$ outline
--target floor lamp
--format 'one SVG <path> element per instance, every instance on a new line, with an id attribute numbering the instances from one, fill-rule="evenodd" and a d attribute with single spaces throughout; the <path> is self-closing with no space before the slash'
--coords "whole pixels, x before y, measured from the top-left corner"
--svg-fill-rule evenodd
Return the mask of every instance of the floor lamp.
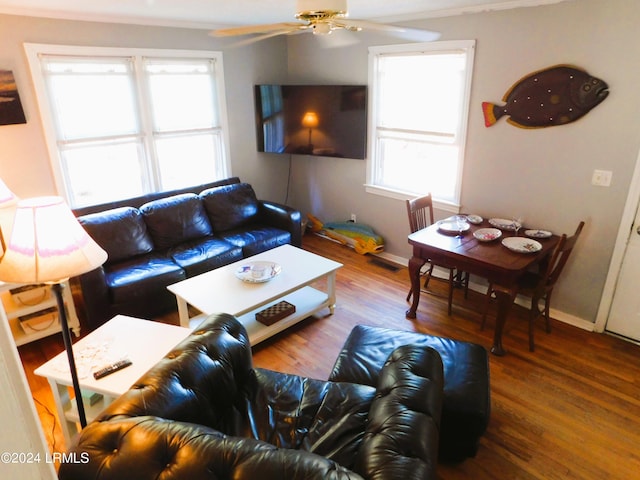
<path id="1" fill-rule="evenodd" d="M 70 278 L 95 269 L 106 261 L 107 253 L 93 241 L 79 223 L 61 197 L 38 197 L 18 201 L 16 207 L 10 239 L 5 239 L 6 250 L 0 262 L 0 281 L 29 284 L 45 283 L 50 284 L 57 301 L 61 330 L 69 364 L 72 382 L 81 426 L 85 427 L 87 423 L 73 352 L 65 307 L 62 294 L 63 283 Z"/>

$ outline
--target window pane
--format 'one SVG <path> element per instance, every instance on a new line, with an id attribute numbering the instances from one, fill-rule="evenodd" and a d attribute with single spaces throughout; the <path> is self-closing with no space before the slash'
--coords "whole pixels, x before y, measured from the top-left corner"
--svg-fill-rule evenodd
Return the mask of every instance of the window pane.
<path id="1" fill-rule="evenodd" d="M 221 164 L 222 148 L 221 136 L 215 132 L 211 134 L 163 138 L 156 140 L 156 151 L 158 159 L 162 190 L 180 188 L 192 185 L 197 185 L 218 179 L 222 176 L 216 170 L 216 165 Z"/>
<path id="2" fill-rule="evenodd" d="M 379 126 L 418 131 L 440 132 L 453 135 L 458 127 L 459 114 L 463 90 L 465 59 L 464 54 L 421 54 L 415 55 L 381 56 L 379 66 Z"/>
<path id="3" fill-rule="evenodd" d="M 418 195 L 431 192 L 436 200 L 457 204 L 459 200 L 461 174 L 463 163 L 475 41 L 448 41 L 417 44 L 370 47 L 370 81 L 372 85 L 372 102 L 371 117 L 374 149 L 368 161 L 368 183 L 383 188 L 370 192 L 393 196 Z"/>
<path id="4" fill-rule="evenodd" d="M 128 63 L 119 62 L 115 63 L 108 62 L 104 65 L 87 62 L 67 62 L 48 63 L 50 97 L 54 106 L 60 138 L 66 140 L 133 134 L 137 132 L 138 126 L 135 104 L 133 96 L 131 72 Z"/>
<path id="5" fill-rule="evenodd" d="M 219 121 L 216 115 L 215 87 L 213 82 L 211 62 L 207 61 L 185 62 L 153 62 L 149 60 L 146 67 L 149 78 L 149 84 L 154 122 L 154 130 L 161 132 L 218 127 Z"/>
<path id="6" fill-rule="evenodd" d="M 54 158 L 59 162 L 53 169 L 59 183 L 64 185 L 67 199 L 72 207 L 94 204 L 175 188 L 197 185 L 229 176 L 225 142 L 226 136 L 224 93 L 218 84 L 223 78 L 220 52 L 59 46 L 28 44 L 26 49 L 40 102 L 47 110 L 44 122 L 50 149 L 58 153 Z"/>
<path id="7" fill-rule="evenodd" d="M 93 145 L 63 150 L 62 155 L 63 166 L 65 167 L 70 191 L 71 202 L 74 207 L 101 203 L 140 195 L 144 193 L 142 181 L 141 154 L 141 145 L 135 142 L 107 145 Z"/>
<path id="8" fill-rule="evenodd" d="M 434 197 L 445 200 L 454 200 L 455 194 L 457 171 L 458 147 L 454 145 L 432 144 L 424 142 L 403 139 L 383 138 L 379 140 L 379 150 L 382 160 L 380 164 L 380 169 L 378 185 L 397 189 L 416 194 L 420 193 L 431 192 Z"/>

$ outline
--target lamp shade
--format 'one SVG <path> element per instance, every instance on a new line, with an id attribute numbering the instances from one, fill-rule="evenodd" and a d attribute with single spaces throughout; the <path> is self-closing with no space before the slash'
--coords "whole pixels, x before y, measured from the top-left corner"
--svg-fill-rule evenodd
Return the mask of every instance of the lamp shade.
<path id="1" fill-rule="evenodd" d="M 11 236 L 6 242 L 6 252 L 0 263 L 0 281 L 16 283 L 30 283 L 57 282 L 95 269 L 106 261 L 108 255 L 84 230 L 61 197 L 38 197 L 18 201 Z"/>
<path id="2" fill-rule="evenodd" d="M 0 208 L 4 208 L 14 206 L 18 199 L 15 194 L 8 188 L 4 182 L 0 178 Z"/>
<path id="3" fill-rule="evenodd" d="M 309 111 L 304 114 L 302 121 L 302 125 L 305 127 L 310 128 L 314 128 L 318 126 L 319 122 L 316 112 L 310 111 Z"/>
<path id="4" fill-rule="evenodd" d="M 1 258 L 4 252 L 4 239 L 10 237 L 10 236 L 15 208 L 18 199 L 14 193 L 8 188 L 4 182 L 0 179 L 0 257 Z"/>

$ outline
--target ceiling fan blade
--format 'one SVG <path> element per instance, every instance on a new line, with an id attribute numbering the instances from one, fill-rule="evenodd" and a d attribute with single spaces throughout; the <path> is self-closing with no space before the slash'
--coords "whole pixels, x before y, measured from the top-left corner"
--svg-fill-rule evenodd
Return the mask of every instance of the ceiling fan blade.
<path id="1" fill-rule="evenodd" d="M 248 45 L 277 36 L 282 35 L 287 35 L 303 31 L 302 29 L 307 28 L 304 26 L 298 27 L 286 30 L 281 30 L 262 34 L 246 38 L 237 42 L 232 43 L 229 47 L 232 48 L 240 47 Z"/>
<path id="2" fill-rule="evenodd" d="M 327 49 L 334 48 L 345 48 L 356 44 L 360 42 L 358 35 L 347 30 L 335 30 L 329 35 L 314 35 L 314 40 L 321 46 L 319 47 Z"/>
<path id="3" fill-rule="evenodd" d="M 373 30 L 396 31 L 401 31 L 402 27 L 374 22 L 363 20 L 352 19 L 342 18 L 331 20 L 334 25 L 349 29 L 350 28 L 354 29 Z"/>
<path id="4" fill-rule="evenodd" d="M 440 38 L 441 34 L 437 32 L 421 29 L 379 23 L 361 20 L 349 19 L 339 19 L 333 23 L 337 25 L 341 24 L 348 28 L 354 29 L 359 28 L 370 31 L 375 31 L 387 33 L 409 40 L 427 42 L 434 41 Z"/>
<path id="5" fill-rule="evenodd" d="M 295 22 L 285 22 L 281 23 L 235 27 L 214 30 L 210 32 L 211 36 L 219 37 L 257 34 L 268 33 L 275 31 L 284 32 L 297 29 L 301 27 L 304 27 L 308 24 Z"/>

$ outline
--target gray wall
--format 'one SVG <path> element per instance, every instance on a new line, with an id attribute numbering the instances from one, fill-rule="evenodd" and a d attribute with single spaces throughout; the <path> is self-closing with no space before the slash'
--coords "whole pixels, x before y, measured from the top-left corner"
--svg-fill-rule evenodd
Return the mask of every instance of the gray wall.
<path id="1" fill-rule="evenodd" d="M 579 0 L 554 5 L 426 20 L 410 24 L 442 32 L 442 40 L 477 39 L 468 141 L 462 190 L 462 209 L 489 217 L 522 213 L 529 224 L 559 232 L 572 232 L 581 218 L 588 222 L 580 243 L 554 298 L 554 306 L 568 316 L 594 322 L 640 142 L 639 93 L 636 80 L 640 71 L 640 47 L 635 30 L 640 23 L 640 3 L 635 0 Z M 22 45 L 26 42 L 107 46 L 223 50 L 229 119 L 232 173 L 252 183 L 262 198 L 284 201 L 290 160 L 292 165 L 292 182 L 289 203 L 326 221 L 347 219 L 351 211 L 385 237 L 387 253 L 408 258 L 411 252 L 406 240 L 408 227 L 403 202 L 364 192 L 366 161 L 357 160 L 257 154 L 255 144 L 252 85 L 263 82 L 367 83 L 367 46 L 400 42 L 394 38 L 365 33 L 359 34 L 359 44 L 335 49 L 320 49 L 312 35 L 277 38 L 240 48 L 228 48 L 229 41 L 211 38 L 202 30 L 78 22 L 0 15 L 0 30 L 4 36 L 0 48 L 0 69 L 13 69 L 28 120 L 27 125 L 0 126 L 0 177 L 21 197 L 55 193 L 33 88 Z M 485 129 L 480 108 L 481 101 L 499 101 L 510 86 L 527 73 L 559 63 L 573 63 L 610 83 L 611 96 L 583 119 L 567 126 L 524 131 L 502 121 Z M 613 170 L 613 181 L 610 188 L 590 186 L 591 173 L 595 169 Z"/>
<path id="2" fill-rule="evenodd" d="M 554 5 L 419 21 L 410 24 L 442 32 L 442 40 L 473 39 L 477 40 L 467 147 L 461 198 L 462 210 L 489 217 L 523 214 L 527 224 L 561 233 L 572 233 L 581 219 L 588 222 L 578 247 L 555 294 L 554 307 L 569 316 L 594 323 L 640 142 L 640 90 L 636 87 L 640 71 L 640 45 L 636 31 L 640 20 L 640 2 L 632 0 L 581 0 Z M 368 223 L 386 239 L 386 252 L 403 257 L 412 255 L 406 240 L 408 225 L 403 201 L 380 197 L 365 192 L 366 163 L 362 161 L 319 158 L 295 157 L 293 164 L 294 201 L 298 207 L 326 221 L 346 220 L 351 212 L 357 213 L 359 221 Z M 577 122 L 564 126 L 532 130 L 518 129 L 502 121 L 490 128 L 485 128 L 480 106 L 482 101 L 499 101 L 511 85 L 530 72 L 560 63 L 575 64 L 609 83 L 611 93 L 603 103 Z M 292 80 L 340 81 L 358 83 L 367 82 L 367 47 L 391 42 L 387 38 L 363 35 L 361 44 L 343 49 L 319 50 L 310 36 L 289 40 L 289 75 Z M 594 169 L 613 170 L 613 180 L 610 188 L 591 186 L 591 176 Z"/>

